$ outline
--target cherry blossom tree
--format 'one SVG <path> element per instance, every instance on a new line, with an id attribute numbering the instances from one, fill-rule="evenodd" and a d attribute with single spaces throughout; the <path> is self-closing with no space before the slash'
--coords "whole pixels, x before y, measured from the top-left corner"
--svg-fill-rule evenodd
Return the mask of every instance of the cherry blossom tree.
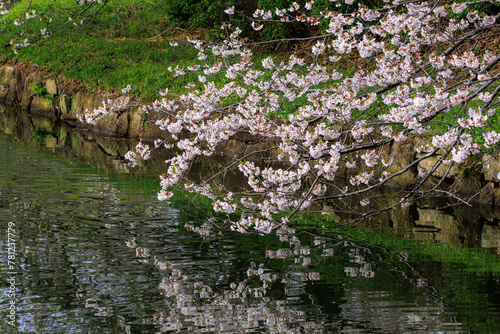
<path id="1" fill-rule="evenodd" d="M 229 18 L 236 16 L 247 18 L 257 33 L 267 25 L 300 24 L 316 32 L 306 37 L 254 42 L 229 20 L 220 27 L 227 37 L 220 42 L 187 39 L 186 43 L 198 50 L 199 65 L 170 68 L 176 78 L 192 72 L 197 79 L 186 86 L 183 94 L 170 93 L 168 87 L 160 93 L 162 98 L 143 108 L 157 115 L 155 123 L 165 134 L 153 143 L 141 142 L 125 156 L 134 164 L 150 157 L 152 150 L 170 150 L 173 155 L 167 160 L 158 199 L 167 200 L 180 189 L 211 199 L 214 212 L 213 223 L 242 232 L 267 233 L 286 226 L 301 212 L 348 212 L 350 225 L 381 212 L 408 205 L 417 198 L 429 195 L 445 195 L 463 203 L 469 203 L 445 186 L 447 180 L 483 150 L 495 150 L 500 137 L 497 132 L 499 95 L 498 49 L 499 17 L 497 1 L 482 0 L 466 2 L 385 0 L 382 6 L 359 4 L 347 0 L 343 2 L 330 2 L 328 7 L 313 2 L 290 2 L 290 6 L 272 11 L 257 9 L 250 18 L 233 6 L 225 11 Z M 203 178 L 192 172 L 194 164 L 204 157 L 231 152 L 233 158 Z M 381 205 L 376 199 L 376 190 L 393 183 L 406 186 Z M 299 51 L 262 56 L 262 45 L 287 45 L 301 46 Z M 96 14 L 108 1 L 79 1 L 85 11 Z M 91 123 L 111 110 L 105 105 L 87 114 L 86 122 Z M 237 187 L 228 187 L 220 180 L 236 171 L 241 182 Z M 229 150 L 235 139 L 251 144 L 237 152 Z M 489 12 L 474 9 L 487 4 L 492 8 Z M 26 21 L 37 13 L 26 12 Z"/>
<path id="2" fill-rule="evenodd" d="M 472 5 L 487 4 L 491 1 L 456 2 L 387 0 L 384 6 L 376 8 L 360 5 L 347 14 L 324 8 L 315 8 L 314 1 L 269 11 L 257 10 L 251 19 L 253 28 L 258 31 L 266 24 L 300 23 L 322 28 L 319 34 L 295 42 L 307 46 L 307 50 L 284 57 L 263 57 L 255 51 L 257 46 L 241 36 L 241 30 L 228 24 L 221 27 L 228 35 L 222 43 L 188 40 L 198 51 L 202 65 L 172 69 L 176 77 L 191 72 L 198 73 L 198 80 L 188 85 L 184 94 L 175 96 L 167 89 L 160 94 L 164 97 L 146 108 L 163 116 L 156 123 L 166 135 L 152 145 L 142 142 L 126 156 L 134 163 L 148 158 L 152 149 L 174 149 L 177 153 L 167 160 L 165 173 L 161 177 L 160 200 L 167 200 L 179 189 L 210 198 L 220 224 L 241 232 L 268 233 L 289 223 L 294 215 L 306 211 L 346 211 L 351 213 L 351 224 L 381 212 L 408 205 L 416 198 L 432 194 L 451 196 L 458 201 L 467 202 L 442 185 L 455 167 L 464 165 L 467 159 L 486 149 L 494 149 L 500 137 L 496 130 L 500 90 L 498 64 L 500 57 L 498 53 L 499 14 L 491 15 L 473 9 Z M 266 144 L 257 150 L 241 152 L 212 175 L 202 178 L 190 176 L 190 169 L 198 158 L 217 154 L 231 140 L 244 134 Z M 394 191 L 390 204 L 381 207 L 372 202 L 373 191 L 389 184 L 401 182 L 409 171 L 417 171 L 404 191 Z M 230 170 L 239 170 L 242 186 L 231 190 L 217 180 Z M 349 71 L 338 69 L 347 58 L 358 67 Z M 420 162 L 439 156 L 427 170 L 420 168 Z M 229 15 L 238 15 L 232 6 L 225 11 Z M 403 159 L 404 155 L 416 157 L 410 160 Z M 398 154 L 394 149 L 398 144 L 401 148 Z M 340 4 L 332 1 L 332 9 Z"/>

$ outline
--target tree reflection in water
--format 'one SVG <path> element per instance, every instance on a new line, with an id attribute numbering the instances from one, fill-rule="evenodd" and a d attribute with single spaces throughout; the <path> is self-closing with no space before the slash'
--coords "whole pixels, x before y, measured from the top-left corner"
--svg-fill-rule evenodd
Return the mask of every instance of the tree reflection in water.
<path id="1" fill-rule="evenodd" d="M 434 330 L 452 318 L 442 299 L 420 274 L 406 260 L 407 254 L 393 254 L 375 251 L 366 245 L 359 244 L 351 240 L 343 240 L 341 236 L 332 237 L 316 236 L 309 238 L 311 245 L 303 244 L 291 228 L 287 227 L 278 231 L 280 241 L 289 246 L 265 251 L 265 258 L 250 262 L 248 267 L 239 269 L 244 273 L 239 280 L 228 281 L 222 274 L 212 272 L 157 256 L 138 244 L 134 236 L 124 243 L 135 253 L 138 260 L 146 264 L 155 266 L 157 270 L 166 273 L 158 287 L 165 300 L 165 309 L 152 316 L 152 322 L 160 327 L 160 331 L 237 333 L 244 332 L 288 333 L 321 333 L 334 331 L 357 332 L 376 329 L 386 332 L 410 331 L 416 329 Z M 327 262 L 340 262 L 343 269 L 342 277 L 337 277 L 342 283 L 354 278 L 361 282 L 374 279 L 378 270 L 390 268 L 393 279 L 402 281 L 416 289 L 427 290 L 420 297 L 423 301 L 395 300 L 392 292 L 381 289 L 370 291 L 346 288 L 343 296 L 330 296 L 330 303 L 340 302 L 335 316 L 315 290 L 307 291 L 315 285 L 330 292 L 324 281 L 329 274 L 315 271 Z M 266 266 L 263 262 L 270 263 L 274 261 L 283 262 L 288 270 L 280 271 Z M 397 259 L 398 264 L 390 264 L 389 259 Z M 455 329 L 461 326 L 457 323 L 453 323 Z M 205 238 L 216 238 L 213 234 Z M 203 230 L 196 230 L 203 234 Z"/>

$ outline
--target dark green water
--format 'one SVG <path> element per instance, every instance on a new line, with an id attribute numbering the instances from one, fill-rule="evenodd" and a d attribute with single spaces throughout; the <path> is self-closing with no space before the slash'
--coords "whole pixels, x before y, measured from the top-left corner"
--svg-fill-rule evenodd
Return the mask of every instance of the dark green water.
<path id="1" fill-rule="evenodd" d="M 0 333 L 439 333 L 500 332 L 500 265 L 499 250 L 500 230 L 495 212 L 480 208 L 468 208 L 445 212 L 433 210 L 425 203 L 385 216 L 368 228 L 338 232 L 319 227 L 311 220 L 309 230 L 297 233 L 300 244 L 281 241 L 275 236 L 245 236 L 214 233 L 203 238 L 183 227 L 192 210 L 183 205 L 181 194 L 170 203 L 157 202 L 157 182 L 143 174 L 133 175 L 121 158 L 130 143 L 83 132 L 72 131 L 68 126 L 3 109 L 0 113 L 4 135 L 0 135 L 0 306 Z M 8 231 L 17 251 L 9 269 Z M 9 305 L 15 304 L 14 325 L 9 324 Z M 152 162 L 142 172 L 156 170 Z"/>

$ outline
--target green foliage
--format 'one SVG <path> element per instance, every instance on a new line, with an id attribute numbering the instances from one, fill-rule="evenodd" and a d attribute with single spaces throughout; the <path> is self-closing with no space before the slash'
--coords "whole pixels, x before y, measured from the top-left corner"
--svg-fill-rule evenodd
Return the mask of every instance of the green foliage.
<path id="1" fill-rule="evenodd" d="M 45 142 L 47 138 L 53 138 L 54 136 L 54 134 L 50 132 L 42 131 L 36 131 L 34 132 L 29 134 L 29 138 L 34 142 L 41 143 Z"/>
<path id="2" fill-rule="evenodd" d="M 493 3 L 486 3 L 472 4 L 467 7 L 463 12 L 456 14 L 452 12 L 450 13 L 450 17 L 460 20 L 463 19 L 467 19 L 467 14 L 473 11 L 477 11 L 480 15 L 484 13 L 484 14 L 489 15 L 495 15 L 499 13 L 500 13 L 500 4 L 491 2 Z M 456 3 L 469 3 L 466 1 L 456 1 Z"/>
<path id="3" fill-rule="evenodd" d="M 202 0 L 174 0 L 169 2 L 169 6 L 165 8 L 167 14 L 174 24 L 186 27 L 186 26 L 191 25 L 201 28 L 213 28 L 221 24 L 225 16 L 223 11 L 227 8 L 233 5 L 232 1 L 214 0 L 216 1 Z"/>
<path id="4" fill-rule="evenodd" d="M 46 87 L 37 82 L 33 82 L 29 87 L 34 94 L 37 95 L 44 96 L 48 94 Z"/>
<path id="5" fill-rule="evenodd" d="M 297 38 L 297 24 L 284 24 L 277 23 L 266 25 L 262 31 L 258 33 L 252 31 L 248 17 L 251 17 L 257 8 L 265 10 L 270 10 L 274 13 L 275 8 L 287 8 L 290 4 L 285 0 L 255 1 L 248 1 L 242 2 L 218 0 L 213 1 L 207 0 L 171 0 L 166 10 L 166 12 L 171 22 L 182 27 L 190 27 L 214 29 L 218 31 L 211 34 L 211 38 L 220 39 L 226 36 L 220 33 L 219 27 L 225 22 L 230 22 L 233 27 L 238 25 L 243 31 L 245 37 L 249 37 L 254 40 L 259 40 L 280 39 L 293 36 Z M 234 5 L 237 14 L 233 15 L 228 15 L 223 11 Z"/>
<path id="6" fill-rule="evenodd" d="M 171 22 L 184 28 L 189 27 L 217 29 L 225 22 L 229 22 L 234 26 L 240 27 L 245 35 L 254 41 L 261 41 L 281 39 L 293 37 L 310 37 L 318 32 L 318 27 L 312 27 L 308 24 L 295 22 L 282 23 L 278 22 L 274 22 L 270 24 L 265 24 L 262 31 L 256 32 L 251 28 L 249 20 L 252 16 L 256 9 L 260 9 L 271 12 L 275 20 L 280 19 L 275 14 L 275 8 L 286 9 L 291 7 L 291 2 L 286 0 L 254 0 L 250 1 L 218 0 L 172 0 L 166 8 L 166 13 Z M 359 5 L 366 5 L 370 7 L 377 6 L 383 6 L 384 2 L 380 0 L 369 1 L 365 0 L 355 1 L 350 5 L 344 3 L 338 4 L 333 3 L 328 0 L 319 0 L 314 3 L 313 9 L 309 13 L 316 15 L 326 8 L 336 12 L 349 13 L 357 9 Z M 227 15 L 224 10 L 234 5 L 236 13 L 233 15 Z M 303 8 L 307 0 L 297 0 L 296 2 Z M 222 35 L 213 33 L 212 38 L 222 37 Z"/>
<path id="7" fill-rule="evenodd" d="M 43 85 L 37 82 L 33 82 L 29 87 L 33 93 L 33 94 L 41 96 L 47 98 L 51 100 L 55 100 L 55 98 L 52 94 L 48 93 L 47 88 Z"/>

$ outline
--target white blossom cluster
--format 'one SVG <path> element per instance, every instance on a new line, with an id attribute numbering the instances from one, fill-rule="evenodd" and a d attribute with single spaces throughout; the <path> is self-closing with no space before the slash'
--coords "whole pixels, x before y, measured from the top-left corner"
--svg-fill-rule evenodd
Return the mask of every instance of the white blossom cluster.
<path id="1" fill-rule="evenodd" d="M 127 107 L 126 100 L 119 99 L 115 100 L 108 99 L 103 101 L 100 107 L 96 108 L 91 111 L 87 109 L 83 113 L 78 115 L 80 122 L 95 125 L 98 120 L 104 116 L 109 114 L 114 111 Z"/>
<path id="2" fill-rule="evenodd" d="M 9 10 L 7 8 L 10 3 L 10 1 L 0 1 L 0 15 L 4 17 L 9 13 Z"/>

